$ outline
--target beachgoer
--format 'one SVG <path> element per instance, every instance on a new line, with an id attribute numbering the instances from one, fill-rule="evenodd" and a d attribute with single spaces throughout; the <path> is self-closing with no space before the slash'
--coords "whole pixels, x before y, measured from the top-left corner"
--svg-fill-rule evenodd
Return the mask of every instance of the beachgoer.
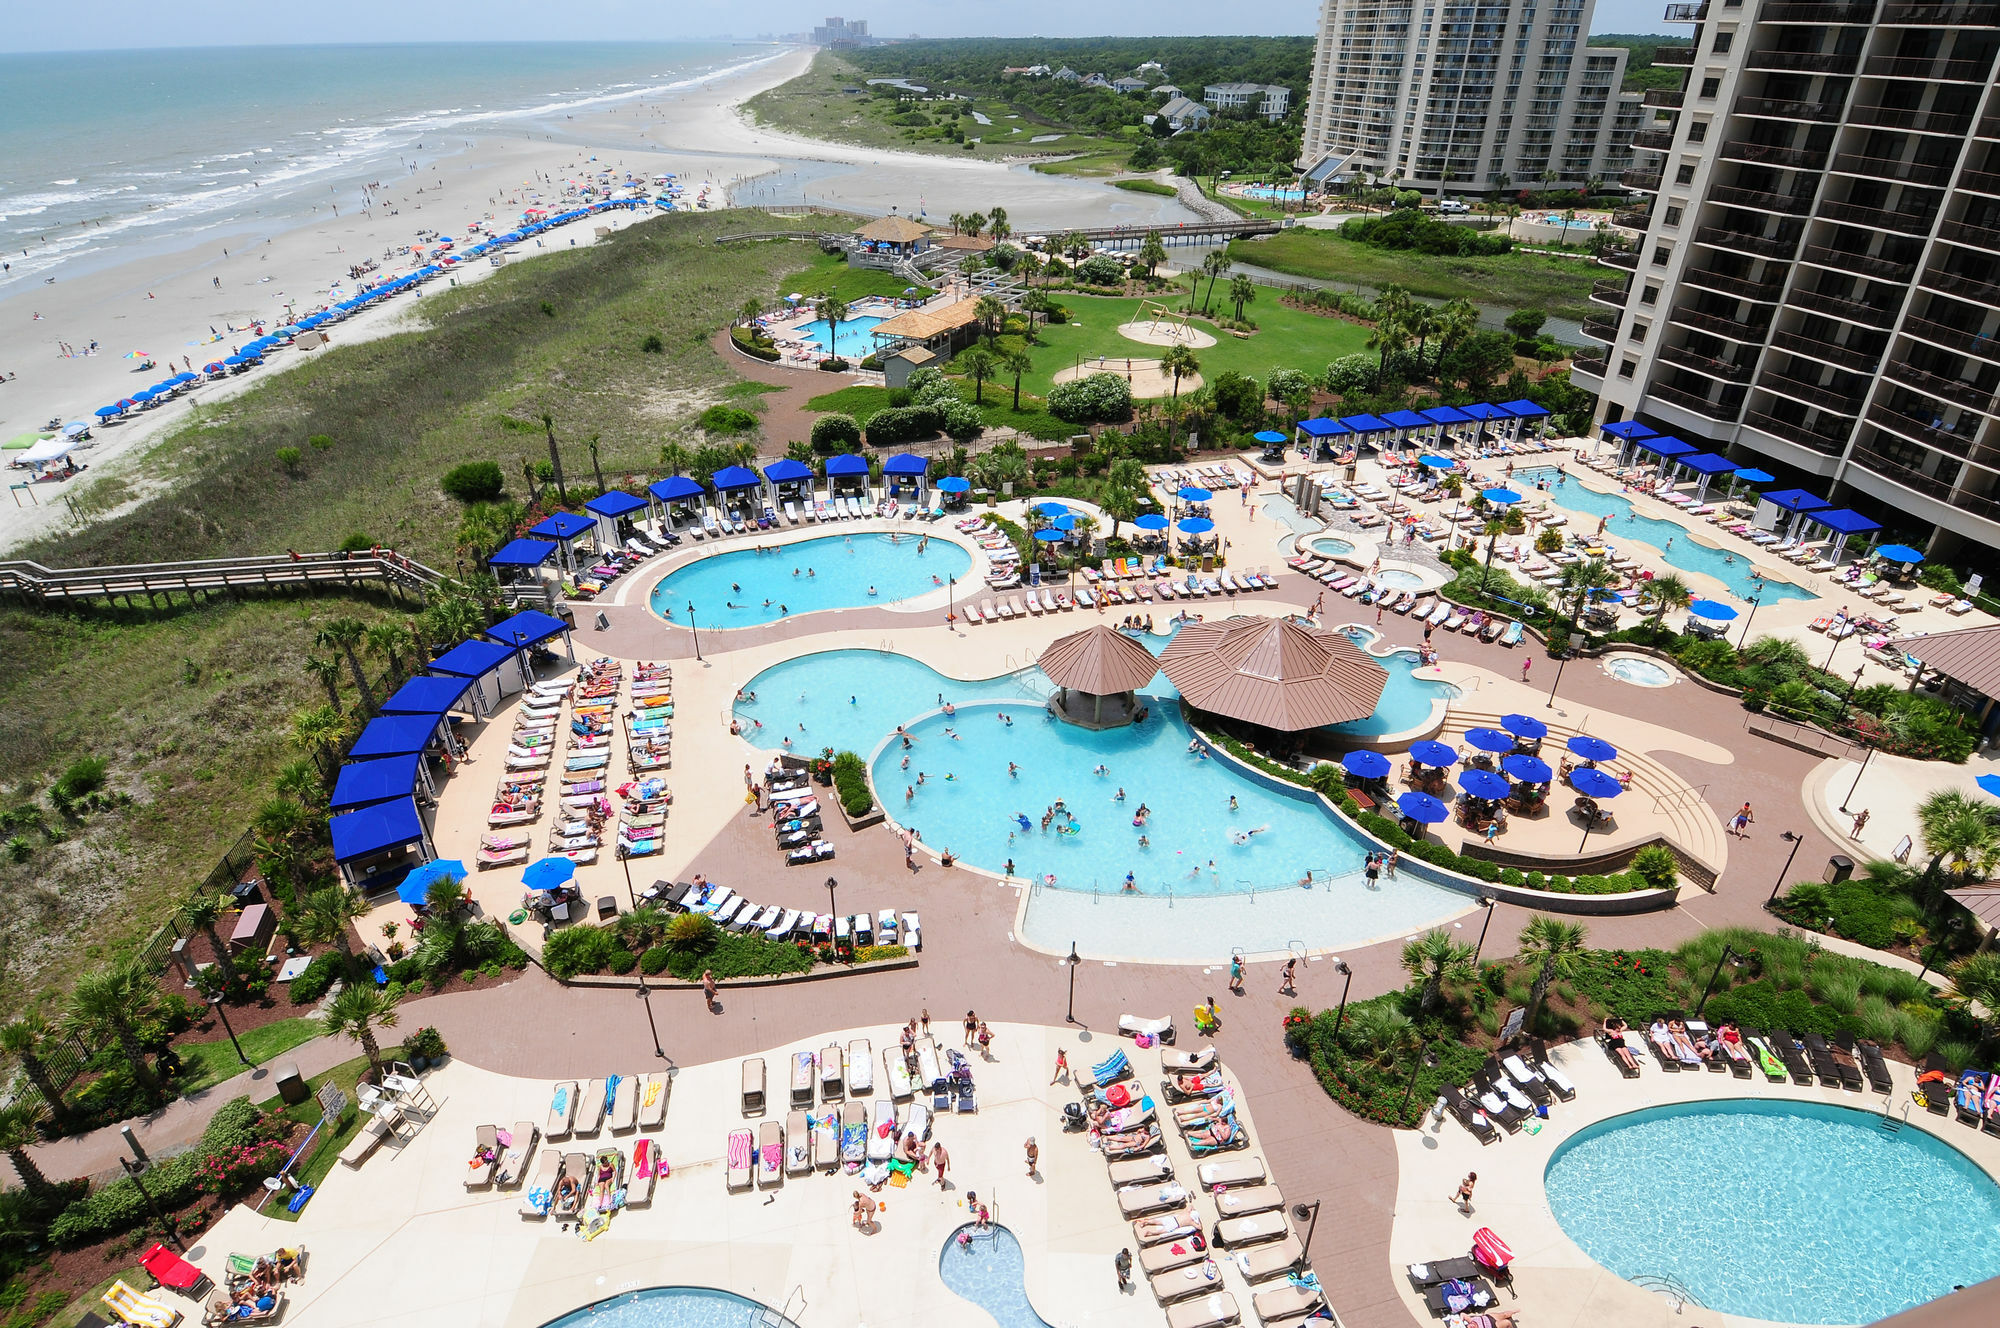
<path id="1" fill-rule="evenodd" d="M 701 983 L 704 994 L 705 1003 L 712 1012 L 717 1000 L 718 985 L 712 970 L 704 970 L 701 976 Z"/>
<path id="2" fill-rule="evenodd" d="M 1295 994 L 1295 978 L 1297 963 L 1296 957 L 1287 960 L 1282 973 L 1279 994 L 1284 995 Z"/>
<path id="3" fill-rule="evenodd" d="M 993 1040 L 993 1035 L 987 1023 L 983 1020 L 979 1022 L 976 1037 L 977 1042 L 983 1057 L 991 1061 L 991 1044 Z"/>
<path id="4" fill-rule="evenodd" d="M 949 1156 L 942 1142 L 934 1143 L 930 1159 L 931 1165 L 934 1170 L 938 1187 L 942 1189 L 946 1187 L 946 1175 L 949 1162 Z"/>
<path id="5" fill-rule="evenodd" d="M 1476 1172 L 1470 1172 L 1464 1179 L 1453 1196 L 1453 1200 L 1461 1213 L 1469 1213 L 1471 1209 L 1471 1201 L 1477 1178 Z"/>
<path id="6" fill-rule="evenodd" d="M 970 1047 L 974 1045 L 978 1032 L 980 1022 L 974 1011 L 969 1010 L 963 1021 L 964 1040 L 962 1045 Z"/>
<path id="7" fill-rule="evenodd" d="M 873 1198 L 857 1190 L 853 1191 L 852 1220 L 855 1229 L 865 1231 L 873 1224 L 878 1205 Z"/>
<path id="8" fill-rule="evenodd" d="M 1869 819 L 1871 814 L 1870 809 L 1863 809 L 1854 816 L 1849 837 L 1859 839 L 1862 831 Z"/>
<path id="9" fill-rule="evenodd" d="M 1051 1081 L 1051 1086 L 1071 1077 L 1071 1068 L 1067 1060 L 1065 1049 L 1059 1048 L 1057 1053 L 1055 1065 L 1055 1074 Z"/>
<path id="10" fill-rule="evenodd" d="M 1031 1137 L 1026 1141 L 1025 1148 L 1027 1175 L 1033 1178 L 1037 1173 L 1037 1167 L 1039 1155 L 1039 1149 L 1035 1139 Z"/>
<path id="11" fill-rule="evenodd" d="M 1118 1280 L 1118 1287 L 1121 1292 L 1129 1289 L 1131 1281 L 1131 1271 L 1133 1263 L 1133 1257 L 1129 1248 L 1122 1248 L 1114 1257 L 1114 1267 Z"/>
<path id="12" fill-rule="evenodd" d="M 1229 990 L 1234 994 L 1240 995 L 1244 993 L 1244 966 L 1240 955 L 1232 955 L 1230 963 Z"/>

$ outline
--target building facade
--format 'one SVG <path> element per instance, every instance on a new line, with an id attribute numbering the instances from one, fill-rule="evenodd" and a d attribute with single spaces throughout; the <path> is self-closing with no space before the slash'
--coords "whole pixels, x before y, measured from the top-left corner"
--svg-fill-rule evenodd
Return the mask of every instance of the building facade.
<path id="1" fill-rule="evenodd" d="M 1240 110 L 1249 111 L 1273 122 L 1283 119 L 1289 110 L 1291 91 L 1285 86 L 1240 82 L 1205 86 L 1203 101 L 1218 110 Z"/>
<path id="2" fill-rule="evenodd" d="M 1488 0 L 1484 3 L 1404 0 L 1323 0 L 1300 166 L 1311 175 L 1361 174 L 1420 191 L 1484 194 L 1548 186 L 1577 187 L 1618 175 L 1630 166 L 1632 135 L 1643 126 L 1640 95 L 1621 92 L 1627 54 L 1622 48 L 1593 49 L 1586 45 L 1594 0 Z"/>
<path id="3" fill-rule="evenodd" d="M 1577 361 L 1573 381 L 1600 394 L 1600 422 L 1632 418 L 1779 474 L 1871 516 L 1942 556 L 1971 545 L 2000 550 L 2000 93 L 1995 94 L 2000 4 L 1886 1 L 1716 0 L 1669 7 L 1669 19 L 1694 25 L 1695 43 L 1672 57 L 1688 66 L 1684 88 L 1646 94 L 1660 117 L 1639 136 L 1640 159 L 1624 181 L 1651 201 L 1619 219 L 1644 233 L 1637 251 L 1605 260 L 1621 272 L 1592 296 L 1607 311 L 1583 327 L 1607 352 Z"/>

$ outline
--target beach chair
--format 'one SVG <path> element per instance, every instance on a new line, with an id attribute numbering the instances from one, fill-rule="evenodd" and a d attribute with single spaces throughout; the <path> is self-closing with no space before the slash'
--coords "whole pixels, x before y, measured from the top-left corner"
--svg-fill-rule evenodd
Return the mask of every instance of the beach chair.
<path id="1" fill-rule="evenodd" d="M 1278 1210 L 1284 1208 L 1284 1200 L 1278 1185 L 1265 1184 L 1224 1189 L 1214 1196 L 1218 1215 L 1224 1219 Z"/>
<path id="2" fill-rule="evenodd" d="M 592 1181 L 592 1166 L 590 1156 L 583 1152 L 571 1152 L 563 1154 L 561 1170 L 556 1185 L 555 1198 L 551 1211 L 558 1219 L 573 1218 L 580 1214 Z M 565 1181 L 574 1181 L 573 1199 L 565 1201 L 562 1197 Z"/>
<path id="3" fill-rule="evenodd" d="M 789 1111 L 783 1132 L 784 1148 L 784 1173 L 787 1177 L 811 1174 L 812 1166 L 812 1140 L 808 1113 L 800 1108 Z"/>
<path id="4" fill-rule="evenodd" d="M 1171 1160 L 1164 1153 L 1109 1163 L 1108 1176 L 1114 1187 L 1171 1181 L 1174 1176 L 1174 1168 Z"/>
<path id="5" fill-rule="evenodd" d="M 761 1115 L 765 1107 L 765 1063 L 762 1057 L 744 1059 L 741 1069 L 741 1109 L 743 1115 Z"/>
<path id="6" fill-rule="evenodd" d="M 732 1130 L 728 1135 L 726 1154 L 726 1188 L 731 1191 L 748 1188 L 752 1185 L 754 1158 L 753 1135 L 748 1128 Z"/>
<path id="7" fill-rule="evenodd" d="M 1256 1293 L 1252 1297 L 1253 1306 L 1261 1321 L 1268 1326 L 1301 1320 L 1325 1304 L 1325 1298 L 1317 1283 L 1293 1282 L 1287 1285 Z"/>
<path id="8" fill-rule="evenodd" d="M 160 1301 L 141 1293 L 120 1278 L 100 1296 L 101 1303 L 108 1307 L 119 1322 L 139 1328 L 172 1328 L 183 1318 L 180 1311 Z"/>
<path id="9" fill-rule="evenodd" d="M 608 1107 L 608 1126 L 614 1133 L 629 1131 L 635 1128 L 639 1087 L 638 1076 L 613 1076 L 607 1081 Z"/>
<path id="10" fill-rule="evenodd" d="M 656 1179 L 667 1173 L 667 1165 L 657 1140 L 641 1137 L 633 1142 L 631 1166 L 625 1188 L 624 1205 L 629 1207 L 651 1204 Z"/>
<path id="11" fill-rule="evenodd" d="M 550 1107 L 543 1130 L 544 1136 L 551 1141 L 567 1137 L 571 1133 L 577 1108 L 579 1091 L 576 1081 L 561 1081 L 554 1086 Z"/>
<path id="12" fill-rule="evenodd" d="M 1203 1188 L 1211 1190 L 1219 1186 L 1257 1186 L 1263 1183 L 1267 1175 L 1264 1163 L 1260 1157 L 1251 1156 L 1207 1161 L 1198 1164 L 1197 1174 Z"/>
<path id="13" fill-rule="evenodd" d="M 558 1149 L 550 1148 L 542 1151 L 533 1180 L 525 1188 L 519 1210 L 524 1218 L 546 1218 L 552 1206 L 554 1191 L 561 1167 L 561 1153 Z"/>
<path id="14" fill-rule="evenodd" d="M 873 1056 L 871 1044 L 867 1038 L 850 1040 L 845 1052 L 846 1080 L 848 1092 L 857 1099 L 872 1094 L 873 1084 Z"/>
<path id="15" fill-rule="evenodd" d="M 497 1160 L 491 1183 L 497 1188 L 515 1186 L 522 1182 L 540 1132 L 532 1121 L 518 1121 L 513 1126 Z"/>
<path id="16" fill-rule="evenodd" d="M 580 1094 L 573 1133 L 578 1136 L 596 1135 L 603 1128 L 607 1098 L 606 1080 L 592 1079 L 585 1082 Z"/>
<path id="17" fill-rule="evenodd" d="M 774 1119 L 762 1123 L 759 1129 L 756 1176 L 758 1188 L 768 1188 L 782 1185 L 785 1173 L 785 1130 L 783 1125 Z"/>
<path id="18" fill-rule="evenodd" d="M 480 1125 L 475 1127 L 475 1144 L 474 1153 L 464 1180 L 464 1186 L 467 1190 L 487 1187 L 491 1183 L 498 1167 L 500 1150 L 497 1141 L 498 1127 L 493 1125 Z"/>
<path id="19" fill-rule="evenodd" d="M 1253 1284 L 1289 1274 L 1297 1269 L 1306 1254 L 1295 1236 L 1287 1235 L 1283 1240 L 1263 1243 L 1231 1252 L 1227 1257 L 1228 1262 L 1234 1265 L 1246 1281 Z"/>
<path id="20" fill-rule="evenodd" d="M 1240 1314 L 1233 1296 L 1228 1291 L 1212 1291 L 1204 1296 L 1169 1305 L 1166 1310 L 1167 1328 L 1222 1328 L 1240 1321 Z"/>
<path id="21" fill-rule="evenodd" d="M 1262 1213 L 1229 1218 L 1218 1221 L 1214 1229 L 1215 1244 L 1227 1248 L 1259 1244 L 1284 1237 L 1291 1233 L 1284 1213 L 1267 1211 Z"/>

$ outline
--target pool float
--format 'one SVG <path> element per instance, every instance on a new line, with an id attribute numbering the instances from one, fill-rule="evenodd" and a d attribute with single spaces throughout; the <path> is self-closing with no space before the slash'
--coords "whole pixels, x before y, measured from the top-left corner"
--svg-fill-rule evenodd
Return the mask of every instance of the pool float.
<path id="1" fill-rule="evenodd" d="M 1072 821 L 1065 824 L 1060 824 L 1054 827 L 1057 833 L 1066 836 L 1075 836 L 1080 834 L 1080 827 Z"/>

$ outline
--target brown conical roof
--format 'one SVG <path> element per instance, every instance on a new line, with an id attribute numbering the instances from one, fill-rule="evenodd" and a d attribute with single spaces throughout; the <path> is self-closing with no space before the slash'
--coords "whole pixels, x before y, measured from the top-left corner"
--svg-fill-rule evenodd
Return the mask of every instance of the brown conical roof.
<path id="1" fill-rule="evenodd" d="M 1110 695 L 1136 690 L 1149 683 L 1159 668 L 1159 662 L 1142 643 L 1110 627 L 1101 625 L 1057 639 L 1042 653 L 1037 664 L 1056 686 L 1091 694 Z"/>
<path id="2" fill-rule="evenodd" d="M 1237 617 L 1220 622 L 1186 624 L 1159 659 L 1160 668 L 1194 708 L 1287 732 L 1363 719 L 1375 711 L 1389 675 L 1343 634 L 1308 627 L 1287 618 Z"/>

